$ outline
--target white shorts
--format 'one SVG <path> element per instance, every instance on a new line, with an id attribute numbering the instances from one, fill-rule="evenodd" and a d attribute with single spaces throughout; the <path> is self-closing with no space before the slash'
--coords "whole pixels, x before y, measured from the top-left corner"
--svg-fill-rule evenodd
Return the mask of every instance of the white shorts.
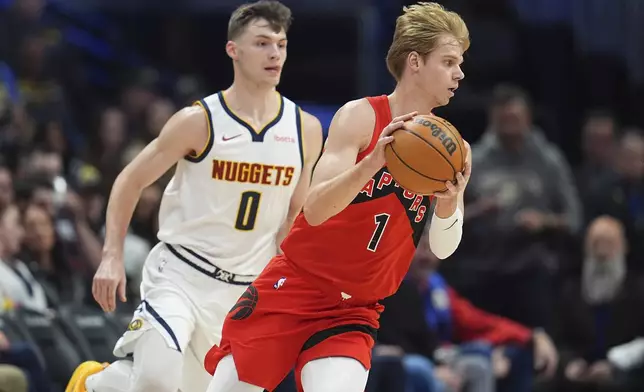
<path id="1" fill-rule="evenodd" d="M 159 242 L 152 250 L 146 260 L 143 269 L 141 288 L 141 305 L 137 308 L 127 330 L 115 345 L 114 356 L 125 357 L 132 354 L 137 339 L 146 331 L 152 328 L 160 332 L 169 347 L 184 354 L 184 358 L 182 391 L 199 392 L 206 390 L 211 377 L 205 370 L 203 362 L 205 355 L 212 346 L 220 342 L 223 323 L 227 314 L 246 288 L 247 284 L 232 284 L 223 282 L 196 269 L 195 264 L 199 268 L 213 272 L 212 266 L 192 257 L 191 252 L 177 246 L 171 247 Z M 252 277 L 246 276 L 242 278 L 252 281 Z M 189 263 L 184 260 L 189 259 Z"/>

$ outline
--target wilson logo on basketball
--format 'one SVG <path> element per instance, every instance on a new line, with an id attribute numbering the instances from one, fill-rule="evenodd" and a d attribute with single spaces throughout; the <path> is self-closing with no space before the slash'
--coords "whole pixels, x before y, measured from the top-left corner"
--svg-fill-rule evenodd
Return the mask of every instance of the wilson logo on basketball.
<path id="1" fill-rule="evenodd" d="M 451 157 L 456 150 L 457 145 L 439 126 L 434 123 L 422 118 L 418 117 L 413 121 L 416 123 L 430 128 L 432 136 L 438 138 L 441 142 Z"/>
<path id="2" fill-rule="evenodd" d="M 289 143 L 296 143 L 296 142 L 295 138 L 288 136 L 282 136 L 274 135 L 274 139 L 276 142 Z"/>

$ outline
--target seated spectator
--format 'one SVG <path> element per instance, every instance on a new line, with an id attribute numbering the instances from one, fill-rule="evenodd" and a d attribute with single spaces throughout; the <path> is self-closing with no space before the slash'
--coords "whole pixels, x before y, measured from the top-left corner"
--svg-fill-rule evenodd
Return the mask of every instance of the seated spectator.
<path id="1" fill-rule="evenodd" d="M 472 146 L 472 161 L 477 175 L 471 177 L 465 194 L 467 209 L 462 243 L 450 262 L 441 264 L 441 272 L 455 289 L 481 309 L 516 321 L 533 328 L 548 328 L 551 323 L 553 272 L 560 258 L 560 251 L 570 243 L 569 239 L 575 235 L 581 224 L 581 208 L 571 171 L 560 150 L 546 139 L 543 132 L 533 122 L 530 100 L 525 92 L 513 86 L 500 86 L 493 92 L 489 127 L 478 142 Z"/>
<path id="2" fill-rule="evenodd" d="M 415 389 L 409 389 L 406 383 L 406 374 L 400 353 L 401 350 L 395 347 L 393 352 L 389 349 L 393 346 L 376 345 L 372 357 L 372 366 L 370 370 L 367 384 L 365 392 L 408 392 L 415 391 Z"/>
<path id="3" fill-rule="evenodd" d="M 6 208 L 4 212 L 0 215 L 0 288 L 3 292 L 15 305 L 32 309 L 36 311 L 45 312 L 48 310 L 48 303 L 44 288 L 37 281 L 25 263 L 16 258 L 19 251 L 24 232 L 20 222 L 19 213 L 18 208 L 12 205 Z"/>
<path id="4" fill-rule="evenodd" d="M 609 215 L 623 222 L 625 226 L 626 237 L 629 243 L 627 259 L 630 268 L 640 271 L 644 271 L 644 241 L 640 240 L 644 237 L 644 132 L 635 130 L 629 130 L 624 133 L 619 141 L 616 153 L 615 173 L 596 187 L 594 192 L 587 196 L 585 202 L 586 215 L 588 222 L 602 215 Z"/>
<path id="5" fill-rule="evenodd" d="M 613 163 L 615 156 L 615 141 L 617 129 L 616 119 L 610 112 L 598 110 L 587 114 L 584 123 L 582 133 L 582 150 L 583 156 L 582 163 L 576 168 L 575 172 L 576 182 L 580 195 L 584 195 L 598 186 L 608 177 L 612 175 Z"/>
<path id="6" fill-rule="evenodd" d="M 0 211 L 4 210 L 8 206 L 13 203 L 14 197 L 14 191 L 13 187 L 12 174 L 7 166 L 5 166 L 0 163 Z"/>
<path id="7" fill-rule="evenodd" d="M 11 344 L 0 329 L 0 392 L 3 392 L 5 387 L 7 392 L 21 391 L 38 392 L 48 392 L 50 389 L 50 380 L 44 368 L 42 367 L 34 349 L 27 342 L 22 342 Z M 8 378 L 3 380 L 4 376 Z"/>
<path id="8" fill-rule="evenodd" d="M 41 365 L 36 352 L 28 343 L 24 342 L 11 343 L 0 327 L 0 370 L 0 392 L 19 390 L 27 392 L 49 392 L 51 381 L 46 371 Z M 0 286 L 0 315 L 6 312 L 10 312 L 16 307 L 11 299 L 7 297 Z"/>
<path id="9" fill-rule="evenodd" d="M 644 333 L 644 317 L 641 311 L 644 307 L 644 279 L 627 271 L 625 256 L 627 245 L 622 224 L 614 218 L 603 216 L 594 220 L 589 226 L 585 240 L 585 252 L 581 275 L 566 280 L 563 285 L 559 303 L 559 315 L 561 339 L 563 373 L 558 382 L 565 391 L 624 391 L 637 386 L 644 391 L 644 383 L 636 384 L 635 377 L 638 371 L 622 372 L 609 359 L 607 354 L 612 348 L 632 341 Z"/>
<path id="10" fill-rule="evenodd" d="M 25 231 L 23 251 L 20 258 L 27 263 L 37 281 L 44 287 L 50 304 L 74 303 L 79 304 L 85 300 L 86 288 L 82 276 L 71 269 L 64 256 L 60 242 L 57 241 L 51 217 L 43 207 L 32 204 L 24 211 L 23 222 Z"/>
<path id="11" fill-rule="evenodd" d="M 403 283 L 397 293 L 383 301 L 385 308 L 380 320 L 379 343 L 398 347 L 405 356 L 414 359 L 404 360 L 409 371 L 414 371 L 418 374 L 421 367 L 425 368 L 425 377 L 428 384 L 433 385 L 424 390 L 459 391 L 462 385 L 473 390 L 494 390 L 494 375 L 499 379 L 497 390 L 512 392 L 530 391 L 533 383 L 533 368 L 540 370 L 547 376 L 553 375 L 558 359 L 557 353 L 547 334 L 538 330 L 534 331 L 508 319 L 490 314 L 475 307 L 450 288 L 434 270 L 438 261 L 431 253 L 428 245 L 421 241 L 408 277 Z"/>
<path id="12" fill-rule="evenodd" d="M 37 173 L 33 176 L 28 177 L 20 187 L 17 198 L 23 212 L 31 203 L 46 208 L 53 220 L 57 240 L 61 243 L 65 259 L 74 270 L 82 274 L 90 281 L 102 257 L 102 244 L 97 234 L 93 231 L 87 216 L 87 208 L 80 196 L 68 187 L 66 183 L 60 184 L 60 188 L 56 188 L 51 180 L 43 177 L 43 173 Z"/>
<path id="13" fill-rule="evenodd" d="M 440 344 L 437 334 L 428 327 L 423 311 L 424 305 L 416 287 L 411 281 L 405 280 L 395 295 L 384 300 L 385 310 L 381 316 L 378 342 L 373 355 L 381 360 L 385 357 L 401 360 L 407 376 L 407 392 L 442 392 L 495 391 L 495 386 L 493 370 L 490 361 L 483 356 L 474 355 L 457 358 L 438 358 L 436 354 Z"/>

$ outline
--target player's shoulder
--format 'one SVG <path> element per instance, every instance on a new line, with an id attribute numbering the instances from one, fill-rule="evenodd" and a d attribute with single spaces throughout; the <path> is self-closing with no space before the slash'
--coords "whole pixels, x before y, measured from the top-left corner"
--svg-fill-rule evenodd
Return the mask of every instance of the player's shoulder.
<path id="1" fill-rule="evenodd" d="M 371 104 L 367 98 L 362 98 L 353 100 L 346 103 L 337 111 L 336 116 L 350 117 L 356 120 L 361 121 L 375 121 L 375 112 Z"/>
<path id="2" fill-rule="evenodd" d="M 313 133 L 321 132 L 322 128 L 322 124 L 318 118 L 312 114 L 302 109 L 300 109 L 303 132 L 308 133 L 315 132 Z"/>
<path id="3" fill-rule="evenodd" d="M 209 142 L 209 135 L 211 127 L 209 115 L 205 107 L 198 105 L 191 105 L 178 110 L 167 122 L 160 133 L 159 138 L 166 145 L 186 146 L 192 150 L 201 151 L 201 147 Z"/>
<path id="4" fill-rule="evenodd" d="M 301 108 L 302 107 L 298 107 L 301 118 L 301 136 L 305 145 L 305 150 L 314 151 L 314 154 L 306 154 L 315 159 L 318 157 L 322 148 L 323 140 L 323 130 L 321 122 L 317 117 Z"/>
<path id="5" fill-rule="evenodd" d="M 352 138 L 365 139 L 370 139 L 373 128 L 376 122 L 376 114 L 373 108 L 367 98 L 362 98 L 347 102 L 343 106 L 338 109 L 333 118 L 330 133 L 342 134 Z"/>
<path id="6" fill-rule="evenodd" d="M 205 108 L 198 104 L 183 107 L 171 116 L 165 127 L 173 129 L 177 128 L 186 129 L 186 130 L 204 127 L 208 127 L 208 117 L 204 114 Z"/>
<path id="7" fill-rule="evenodd" d="M 334 116 L 333 121 L 336 125 L 343 128 L 348 127 L 356 127 L 361 129 L 366 127 L 370 131 L 376 120 L 376 114 L 372 106 L 366 98 L 362 98 L 347 102 L 341 107 L 338 110 Z"/>

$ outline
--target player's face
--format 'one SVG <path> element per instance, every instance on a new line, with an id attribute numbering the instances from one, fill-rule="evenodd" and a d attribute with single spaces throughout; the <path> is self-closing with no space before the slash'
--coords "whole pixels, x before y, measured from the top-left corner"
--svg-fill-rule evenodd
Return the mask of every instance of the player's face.
<path id="1" fill-rule="evenodd" d="M 497 133 L 501 140 L 512 144 L 523 139 L 523 138 L 529 131 L 531 127 L 531 117 L 529 107 L 523 100 L 516 99 L 496 107 L 492 108 L 490 115 L 491 125 L 496 129 Z"/>
<path id="2" fill-rule="evenodd" d="M 287 55 L 287 41 L 285 32 L 282 30 L 278 32 L 274 31 L 266 20 L 262 19 L 256 19 L 250 23 L 240 37 L 234 41 L 230 41 L 227 46 L 227 52 L 236 64 L 241 76 L 258 85 L 269 85 L 273 87 L 277 86 L 280 80 L 281 74 Z"/>
<path id="3" fill-rule="evenodd" d="M 418 78 L 417 83 L 425 95 L 431 99 L 439 106 L 447 105 L 458 87 L 459 81 L 464 78 L 464 74 L 461 69 L 461 65 L 463 61 L 463 49 L 461 45 L 454 37 L 446 35 L 440 38 L 437 48 L 423 59 L 421 59 L 418 70 Z"/>

